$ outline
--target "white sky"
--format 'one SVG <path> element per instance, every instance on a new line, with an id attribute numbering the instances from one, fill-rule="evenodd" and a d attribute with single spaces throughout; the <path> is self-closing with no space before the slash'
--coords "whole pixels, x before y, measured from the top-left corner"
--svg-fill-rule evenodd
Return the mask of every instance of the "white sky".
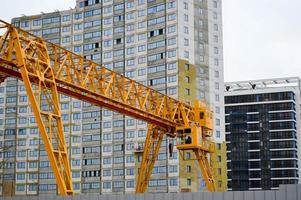
<path id="1" fill-rule="evenodd" d="M 288 76 L 301 76 L 301 14 L 300 10 L 301 6 L 301 0 L 223 0 L 224 39 L 224 61 L 225 81 L 232 81 L 243 80 L 272 78 Z M 1 0 L 0 15 L 0 19 L 10 22 L 11 18 L 19 16 L 23 14 L 28 15 L 38 14 L 41 12 L 51 12 L 57 9 L 64 10 L 75 6 L 75 0 Z"/>

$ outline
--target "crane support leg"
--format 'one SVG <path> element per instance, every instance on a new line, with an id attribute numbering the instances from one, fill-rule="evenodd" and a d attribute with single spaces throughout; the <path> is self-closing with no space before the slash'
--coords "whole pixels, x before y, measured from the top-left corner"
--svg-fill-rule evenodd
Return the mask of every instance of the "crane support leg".
<path id="1" fill-rule="evenodd" d="M 57 182 L 58 191 L 60 195 L 68 195 L 73 194 L 72 179 L 68 156 L 67 147 L 65 141 L 60 106 L 59 95 L 57 89 L 57 84 L 55 80 L 53 69 L 50 64 L 50 61 L 46 45 L 44 41 L 38 38 L 31 40 L 20 40 L 23 34 L 18 34 L 17 30 L 13 27 L 10 27 L 8 37 L 12 38 L 1 48 L 6 48 L 4 57 L 9 61 L 13 62 L 15 66 L 19 69 L 32 108 L 48 157 Z"/>
<path id="2" fill-rule="evenodd" d="M 162 141 L 165 134 L 165 131 L 154 125 L 150 124 L 149 125 L 145 143 L 144 150 L 141 162 L 136 185 L 136 193 L 142 193 L 146 192 L 148 184 L 149 181 L 154 167 L 155 162 L 157 158 Z"/>
<path id="3" fill-rule="evenodd" d="M 208 157 L 205 155 L 209 154 L 199 149 L 195 149 L 193 150 L 196 156 L 196 158 L 200 167 L 202 176 L 206 183 L 208 190 L 208 191 L 213 192 L 215 191 L 215 185 L 214 178 L 212 172 L 213 172 L 212 168 L 209 163 Z"/>

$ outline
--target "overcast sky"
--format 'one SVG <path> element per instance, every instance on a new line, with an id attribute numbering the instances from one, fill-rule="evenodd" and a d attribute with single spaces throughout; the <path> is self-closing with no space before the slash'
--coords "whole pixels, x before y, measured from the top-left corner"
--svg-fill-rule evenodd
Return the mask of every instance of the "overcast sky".
<path id="1" fill-rule="evenodd" d="M 225 81 L 231 81 L 257 79 L 272 78 L 288 76 L 301 76 L 301 14 L 300 10 L 301 6 L 301 0 L 223 0 L 224 39 L 224 61 Z M 0 18 L 9 22 L 12 17 L 20 16 L 23 14 L 28 15 L 39 14 L 41 11 L 46 12 L 51 12 L 57 9 L 62 10 L 75 6 L 75 0 L 1 0 L 0 14 Z"/>

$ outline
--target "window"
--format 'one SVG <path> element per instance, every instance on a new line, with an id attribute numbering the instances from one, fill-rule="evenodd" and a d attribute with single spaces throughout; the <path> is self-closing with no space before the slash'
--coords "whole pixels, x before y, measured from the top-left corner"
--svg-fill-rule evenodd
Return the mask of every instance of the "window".
<path id="1" fill-rule="evenodd" d="M 60 22 L 60 17 L 50 17 L 52 18 L 47 18 L 43 19 L 43 24 L 57 23 Z"/>
<path id="2" fill-rule="evenodd" d="M 74 41 L 81 41 L 82 39 L 82 35 L 81 34 L 79 35 L 74 35 L 73 38 Z"/>
<path id="3" fill-rule="evenodd" d="M 43 29 L 42 32 L 43 35 L 52 34 L 61 32 L 60 31 L 60 29 L 58 28 L 50 28 L 48 29 Z"/>
<path id="4" fill-rule="evenodd" d="M 189 40 L 185 38 L 184 41 L 184 46 L 189 46 Z"/>
<path id="5" fill-rule="evenodd" d="M 79 125 L 73 125 L 73 129 L 71 130 L 76 131 L 80 131 L 81 130 L 81 126 Z"/>
<path id="6" fill-rule="evenodd" d="M 186 2 L 184 2 L 184 9 L 188 10 L 188 3 Z"/>
<path id="7" fill-rule="evenodd" d="M 62 32 L 70 32 L 71 31 L 71 27 L 69 26 L 65 26 L 63 27 L 62 28 Z"/>
<path id="8" fill-rule="evenodd" d="M 214 42 L 218 42 L 218 36 L 216 35 L 214 35 Z"/>
<path id="9" fill-rule="evenodd" d="M 74 52 L 77 53 L 81 52 L 82 50 L 82 49 L 81 45 L 77 46 L 74 46 Z"/>
<path id="10" fill-rule="evenodd" d="M 134 47 L 130 48 L 127 48 L 127 55 L 131 55 L 135 53 L 135 51 Z"/>
<path id="11" fill-rule="evenodd" d="M 84 35 L 84 39 L 86 39 L 97 38 L 101 36 L 101 32 L 99 31 L 95 31 L 97 32 L 93 32 L 85 33 Z"/>
<path id="12" fill-rule="evenodd" d="M 104 134 L 103 135 L 103 140 L 106 141 L 113 139 L 112 138 L 110 133 L 106 133 Z"/>
<path id="13" fill-rule="evenodd" d="M 168 76 L 168 83 L 176 82 L 177 80 L 177 75 L 172 75 L 174 76 Z"/>
<path id="14" fill-rule="evenodd" d="M 215 82 L 215 89 L 217 89 L 218 91 L 219 87 L 219 83 L 217 82 Z"/>
<path id="15" fill-rule="evenodd" d="M 218 31 L 218 25 L 216 24 L 214 24 L 214 31 Z"/>
<path id="16" fill-rule="evenodd" d="M 213 1 L 213 7 L 216 8 L 217 8 L 218 4 L 217 1 Z"/>
<path id="17" fill-rule="evenodd" d="M 188 83 L 190 82 L 190 77 L 189 76 L 185 76 L 185 82 Z"/>
<path id="18" fill-rule="evenodd" d="M 17 87 L 15 86 L 7 86 L 6 88 L 6 92 L 16 92 L 17 91 Z"/>
<path id="19" fill-rule="evenodd" d="M 152 14 L 160 12 L 164 10 L 165 10 L 165 4 L 161 4 L 148 8 L 148 14 Z"/>
<path id="20" fill-rule="evenodd" d="M 157 18 L 156 18 L 148 20 L 148 26 L 156 25 L 157 24 L 164 23 L 165 21 L 165 17 L 159 17 Z"/>
<path id="21" fill-rule="evenodd" d="M 8 118 L 10 119 L 5 119 L 5 124 L 7 125 L 16 124 L 16 118 Z"/>
<path id="22" fill-rule="evenodd" d="M 134 12 L 129 12 L 131 13 L 127 13 L 126 17 L 127 15 L 126 19 L 129 20 L 134 19 L 135 15 L 134 16 Z"/>
<path id="23" fill-rule="evenodd" d="M 216 131 L 216 137 L 219 138 L 220 138 L 220 131 Z"/>
<path id="24" fill-rule="evenodd" d="M 213 18 L 216 19 L 218 18 L 218 16 L 217 12 L 213 12 Z"/>
<path id="25" fill-rule="evenodd" d="M 134 119 L 128 119 L 127 122 L 127 126 L 133 126 L 134 124 Z"/>
<path id="26" fill-rule="evenodd" d="M 168 44 L 169 46 L 177 44 L 176 43 L 176 38 L 170 38 L 172 39 L 168 39 Z"/>
<path id="27" fill-rule="evenodd" d="M 219 101 L 220 99 L 219 95 L 217 94 L 215 94 L 215 101 Z"/>
<path id="28" fill-rule="evenodd" d="M 176 20 L 177 16 L 174 12 L 173 14 L 169 14 L 168 17 L 168 21 Z"/>
<path id="29" fill-rule="evenodd" d="M 219 126 L 220 126 L 220 119 L 216 118 L 216 125 Z"/>
<path id="30" fill-rule="evenodd" d="M 138 5 L 140 5 L 145 4 L 146 0 L 138 0 Z"/>
<path id="31" fill-rule="evenodd" d="M 135 132 L 134 131 L 130 131 L 126 133 L 126 137 L 129 138 L 134 138 L 135 136 Z"/>
<path id="32" fill-rule="evenodd" d="M 106 181 L 104 182 L 103 183 L 103 189 L 111 189 L 111 182 Z"/>
<path id="33" fill-rule="evenodd" d="M 68 37 L 63 37 L 62 39 L 62 43 L 69 43 L 71 40 L 70 36 L 66 36 Z"/>
<path id="34" fill-rule="evenodd" d="M 215 66 L 219 66 L 219 61 L 216 57 L 214 60 L 214 64 Z"/>
<path id="35" fill-rule="evenodd" d="M 184 57 L 188 59 L 189 59 L 189 51 L 184 51 Z"/>
<path id="36" fill-rule="evenodd" d="M 70 21 L 70 15 L 64 15 L 62 19 L 63 23 L 64 22 Z"/>
<path id="37" fill-rule="evenodd" d="M 113 139 L 116 140 L 122 140 L 123 138 L 123 132 L 117 132 L 113 134 Z"/>
<path id="38" fill-rule="evenodd" d="M 178 178 L 172 178 L 169 180 L 170 186 L 178 186 Z"/>
<path id="39" fill-rule="evenodd" d="M 144 34 L 140 34 L 139 33 L 138 38 L 139 41 L 147 39 L 146 38 L 146 34 L 142 33 Z"/>
<path id="40" fill-rule="evenodd" d="M 160 60 L 165 58 L 165 53 L 159 53 L 157 54 L 149 55 L 148 57 L 148 61 L 151 61 L 149 62 L 154 61 Z"/>
<path id="41" fill-rule="evenodd" d="M 146 15 L 145 12 L 146 14 L 145 10 L 138 10 L 138 17 L 141 17 Z"/>
<path id="42" fill-rule="evenodd" d="M 176 6 L 176 2 L 174 1 L 170 2 L 168 2 L 167 5 L 168 10 L 169 9 L 177 7 Z"/>
<path id="43" fill-rule="evenodd" d="M 113 172 L 113 176 L 123 176 L 124 174 L 124 170 L 122 169 L 114 169 Z"/>
<path id="44" fill-rule="evenodd" d="M 103 172 L 103 176 L 111 176 L 112 174 L 110 169 L 104 169 Z"/>
<path id="45" fill-rule="evenodd" d="M 129 188 L 134 188 L 134 180 L 130 180 L 126 182 L 126 187 Z"/>
<path id="46" fill-rule="evenodd" d="M 113 188 L 123 188 L 124 186 L 124 181 L 113 181 Z"/>
<path id="47" fill-rule="evenodd" d="M 112 6 L 108 6 L 103 8 L 104 11 L 103 11 L 105 14 L 112 13 Z"/>
<path id="48" fill-rule="evenodd" d="M 124 163 L 123 162 L 123 157 L 114 157 L 114 164 Z"/>
<path id="49" fill-rule="evenodd" d="M 138 133 L 138 137 L 146 137 L 146 131 L 144 130 L 139 130 Z"/>
<path id="50" fill-rule="evenodd" d="M 177 93 L 177 88 L 168 88 L 168 94 L 171 95 L 176 95 Z"/>
<path id="51" fill-rule="evenodd" d="M 149 49 L 154 49 L 162 47 L 165 47 L 165 40 L 160 40 L 162 41 L 159 41 L 151 43 L 148 44 L 148 49 L 151 50 Z M 173 39 L 169 39 L 168 41 L 172 41 L 174 39 L 173 37 Z M 174 42 L 170 42 L 172 43 Z"/>
<path id="52" fill-rule="evenodd" d="M 82 13 L 75 13 L 74 15 L 74 19 L 77 20 L 82 19 Z"/>
<path id="53" fill-rule="evenodd" d="M 142 56 L 138 58 L 138 64 L 146 63 L 146 57 L 144 56 Z"/>
<path id="54" fill-rule="evenodd" d="M 189 97 L 190 93 L 190 89 L 186 88 L 185 89 L 185 95 L 188 95 Z"/>
<path id="55" fill-rule="evenodd" d="M 40 26 L 41 24 L 41 20 L 40 19 L 36 19 L 32 21 L 32 25 L 35 26 Z"/>
<path id="56" fill-rule="evenodd" d="M 74 24 L 74 31 L 81 30 L 82 30 L 83 26 L 83 24 L 81 23 L 79 24 Z"/>
<path id="57" fill-rule="evenodd" d="M 112 149 L 111 145 L 103 145 L 103 152 L 111 152 L 112 150 Z"/>
<path id="58" fill-rule="evenodd" d="M 6 103 L 15 103 L 17 99 L 14 95 L 13 97 L 7 97 L 6 99 Z"/>
<path id="59" fill-rule="evenodd" d="M 123 4 L 118 4 L 114 6 L 114 11 L 116 11 L 124 9 L 124 4 L 122 3 Z"/>
<path id="60" fill-rule="evenodd" d="M 113 121 L 113 127 L 122 127 L 123 125 L 123 120 L 115 120 L 117 121 Z"/>
<path id="61" fill-rule="evenodd" d="M 138 72 L 138 76 L 142 76 L 146 74 L 146 69 L 144 67 L 143 69 L 139 69 Z"/>
<path id="62" fill-rule="evenodd" d="M 133 59 L 129 59 L 131 60 L 127 60 L 127 66 L 134 66 L 135 64 L 135 60 Z"/>
<path id="63" fill-rule="evenodd" d="M 214 47 L 214 53 L 217 54 L 219 53 L 218 47 Z"/>
<path id="64" fill-rule="evenodd" d="M 190 180 L 192 179 L 187 179 L 187 186 L 191 186 L 192 181 Z"/>
<path id="65" fill-rule="evenodd" d="M 187 173 L 191 173 L 191 166 L 189 165 L 186 166 L 186 171 Z"/>
<path id="66" fill-rule="evenodd" d="M 215 112 L 218 113 L 220 113 L 220 107 L 218 106 L 215 107 Z"/>
<path id="67" fill-rule="evenodd" d="M 215 78 L 219 78 L 219 71 L 214 71 L 214 74 Z"/>
<path id="68" fill-rule="evenodd" d="M 25 28 L 29 27 L 29 21 L 22 21 L 21 24 L 21 28 Z"/>
<path id="69" fill-rule="evenodd" d="M 174 173 L 178 171 L 178 166 L 176 165 L 172 165 L 170 166 L 169 167 L 169 173 Z"/>
<path id="70" fill-rule="evenodd" d="M 123 33 L 124 31 L 124 27 L 118 27 L 114 28 L 114 33 Z"/>
<path id="71" fill-rule="evenodd" d="M 129 168 L 127 169 L 126 170 L 126 175 L 134 175 L 134 168 Z"/>
<path id="72" fill-rule="evenodd" d="M 187 14 L 184 14 L 184 21 L 188 22 L 189 18 Z"/>
<path id="73" fill-rule="evenodd" d="M 168 29 L 167 33 L 168 31 L 168 33 L 172 33 L 176 32 L 176 25 L 172 25 L 174 26 L 169 26 Z"/>
<path id="74" fill-rule="evenodd" d="M 24 191 L 25 189 L 25 185 L 17 185 L 16 190 L 19 191 Z"/>

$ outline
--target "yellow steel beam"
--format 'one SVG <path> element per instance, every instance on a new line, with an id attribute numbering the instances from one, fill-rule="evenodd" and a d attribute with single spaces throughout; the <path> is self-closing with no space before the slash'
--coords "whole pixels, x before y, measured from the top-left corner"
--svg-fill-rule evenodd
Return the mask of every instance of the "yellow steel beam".
<path id="1" fill-rule="evenodd" d="M 18 33 L 18 31 L 13 27 L 8 27 L 7 36 L 8 40 L 0 42 L 3 51 L 1 53 L 1 59 L 13 62 L 15 67 L 17 67 L 20 73 L 36 119 L 46 151 L 48 155 L 49 161 L 55 176 L 59 192 L 62 195 L 69 195 L 73 194 L 73 190 L 71 172 L 65 140 L 61 115 L 59 97 L 56 85 L 55 77 L 53 72 L 53 68 L 51 68 L 48 53 L 45 42 L 39 38 L 35 38 L 31 40 L 22 40 L 23 35 Z M 30 77 L 35 77 L 35 82 L 31 81 Z M 1 63 L 5 65 L 8 63 Z"/>
<path id="2" fill-rule="evenodd" d="M 142 193 L 146 192 L 148 184 L 149 181 L 154 167 L 155 162 L 157 158 L 162 141 L 165 134 L 165 131 L 153 125 L 149 124 L 145 144 L 144 146 L 142 159 L 139 170 L 136 186 L 136 193 Z"/>
<path id="3" fill-rule="evenodd" d="M 194 120 L 193 108 L 189 105 L 167 96 L 137 82 L 104 67 L 79 55 L 75 54 L 52 43 L 45 42 L 47 49 L 51 66 L 53 70 L 58 90 L 70 96 L 91 102 L 94 104 L 105 107 L 148 122 L 159 126 L 168 130 L 174 129 L 175 126 L 190 125 Z M 37 37 L 20 29 L 14 28 L 20 36 L 20 41 L 34 40 Z M 12 60 L 6 60 L 6 62 L 11 62 L 10 67 L 14 64 Z M 9 39 L 4 37 L 4 43 Z M 11 67 L 11 70 L 19 70 Z M 7 68 L 4 64 L 2 67 Z"/>
<path id="4" fill-rule="evenodd" d="M 196 156 L 196 158 L 200 167 L 202 176 L 206 183 L 207 189 L 208 187 L 208 191 L 212 192 L 216 191 L 216 187 L 213 174 L 213 170 L 210 164 L 209 163 L 209 158 L 207 157 L 208 153 L 205 151 L 198 149 L 193 149 L 194 152 Z"/>

